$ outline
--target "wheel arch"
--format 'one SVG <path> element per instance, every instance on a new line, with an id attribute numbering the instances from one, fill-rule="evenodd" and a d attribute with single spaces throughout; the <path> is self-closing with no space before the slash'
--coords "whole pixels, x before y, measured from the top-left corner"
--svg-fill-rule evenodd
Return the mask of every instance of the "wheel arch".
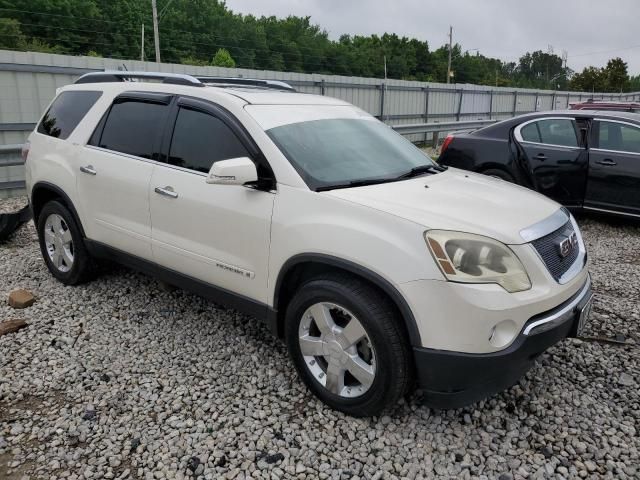
<path id="1" fill-rule="evenodd" d="M 484 174 L 490 170 L 495 170 L 500 171 L 504 173 L 516 181 L 518 181 L 511 170 L 507 165 L 499 163 L 490 162 L 486 162 L 478 169 L 478 173 Z"/>
<path id="2" fill-rule="evenodd" d="M 68 195 L 59 187 L 48 182 L 41 181 L 35 184 L 31 191 L 31 206 L 34 222 L 37 225 L 40 212 L 46 203 L 53 200 L 58 200 L 68 208 L 77 224 L 83 237 L 86 237 L 81 221 L 73 203 Z"/>
<path id="3" fill-rule="evenodd" d="M 415 318 L 408 304 L 402 295 L 393 284 L 377 273 L 351 261 L 329 255 L 316 253 L 306 253 L 293 256 L 284 263 L 278 275 L 275 286 L 273 300 L 273 306 L 277 313 L 276 333 L 282 338 L 284 330 L 284 316 L 288 303 L 296 292 L 299 282 L 307 278 L 311 278 L 318 274 L 333 271 L 346 272 L 363 280 L 377 288 L 391 300 L 397 309 L 403 320 L 411 345 L 420 347 L 421 343 L 420 335 Z"/>

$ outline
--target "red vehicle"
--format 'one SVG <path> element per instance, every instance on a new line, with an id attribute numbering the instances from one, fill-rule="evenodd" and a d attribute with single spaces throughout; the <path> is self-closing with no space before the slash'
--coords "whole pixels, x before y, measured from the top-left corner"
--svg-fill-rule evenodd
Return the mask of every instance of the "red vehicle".
<path id="1" fill-rule="evenodd" d="M 620 111 L 625 112 L 640 113 L 640 102 L 616 101 L 602 101 L 590 99 L 586 101 L 570 104 L 570 110 L 588 110 L 611 111 Z"/>

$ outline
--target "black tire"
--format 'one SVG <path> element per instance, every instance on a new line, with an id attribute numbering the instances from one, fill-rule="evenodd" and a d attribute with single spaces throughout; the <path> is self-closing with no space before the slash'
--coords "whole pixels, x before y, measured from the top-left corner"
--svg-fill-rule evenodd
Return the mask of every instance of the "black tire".
<path id="1" fill-rule="evenodd" d="M 42 209 L 39 215 L 37 226 L 38 237 L 42 256 L 49 270 L 58 280 L 67 285 L 76 285 L 84 282 L 90 279 L 94 270 L 93 266 L 93 262 L 87 250 L 79 227 L 70 211 L 61 203 L 57 201 L 49 201 Z M 73 251 L 73 263 L 68 271 L 61 271 L 53 262 L 49 255 L 45 241 L 45 228 L 47 220 L 53 214 L 61 216 L 71 236 Z"/>
<path id="2" fill-rule="evenodd" d="M 287 307 L 285 319 L 285 334 L 288 349 L 299 375 L 306 385 L 318 398 L 331 407 L 350 415 L 359 417 L 378 415 L 387 408 L 393 406 L 413 385 L 413 367 L 409 341 L 399 314 L 391 302 L 383 293 L 356 277 L 346 274 L 328 274 L 314 278 L 301 286 Z M 372 383 L 364 393 L 354 398 L 346 398 L 331 392 L 315 378 L 307 366 L 299 342 L 299 328 L 304 314 L 308 308 L 321 301 L 335 304 L 353 313 L 363 326 L 375 352 L 375 375 Z"/>
<path id="3" fill-rule="evenodd" d="M 483 174 L 489 176 L 499 178 L 505 181 L 512 183 L 516 183 L 514 178 L 512 175 L 505 171 L 500 169 L 489 169 L 482 171 Z"/>

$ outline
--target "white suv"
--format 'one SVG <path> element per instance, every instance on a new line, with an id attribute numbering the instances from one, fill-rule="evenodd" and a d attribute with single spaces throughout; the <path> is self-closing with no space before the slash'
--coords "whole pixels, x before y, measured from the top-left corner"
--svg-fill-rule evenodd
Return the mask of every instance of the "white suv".
<path id="1" fill-rule="evenodd" d="M 66 285 L 88 279 L 94 257 L 112 259 L 267 321 L 274 334 L 284 338 L 302 381 L 326 404 L 353 415 L 376 415 L 418 384 L 426 403 L 436 408 L 459 407 L 515 384 L 545 349 L 566 337 L 578 335 L 591 307 L 591 288 L 584 244 L 573 217 L 556 203 L 533 192 L 497 179 L 439 166 L 408 141 L 364 111 L 337 99 L 297 93 L 284 83 L 129 72 L 89 73 L 61 90 L 29 138 L 26 166 L 28 190 L 45 262 L 53 275 Z"/>

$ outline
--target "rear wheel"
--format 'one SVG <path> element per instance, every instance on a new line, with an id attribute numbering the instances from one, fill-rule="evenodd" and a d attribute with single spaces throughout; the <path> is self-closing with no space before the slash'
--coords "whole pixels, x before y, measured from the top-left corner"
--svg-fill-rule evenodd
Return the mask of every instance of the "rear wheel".
<path id="1" fill-rule="evenodd" d="M 45 205 L 40 213 L 37 227 L 40 246 L 43 257 L 48 268 L 53 275 L 64 284 L 73 285 L 87 281 L 92 271 L 92 262 L 84 244 L 81 232 L 73 216 L 65 206 L 57 201 L 51 201 Z"/>
<path id="2" fill-rule="evenodd" d="M 488 169 L 481 172 L 485 175 L 501 179 L 508 182 L 515 183 L 515 180 L 512 175 L 505 171 L 500 169 Z"/>
<path id="3" fill-rule="evenodd" d="M 355 416 L 365 416 L 376 415 L 396 402 L 409 388 L 411 380 L 411 364 L 408 341 L 402 327 L 401 320 L 390 301 L 378 291 L 359 279 L 348 275 L 330 275 L 309 281 L 300 288 L 288 306 L 286 316 L 286 338 L 289 351 L 300 376 L 310 390 L 325 403 L 336 409 Z"/>

